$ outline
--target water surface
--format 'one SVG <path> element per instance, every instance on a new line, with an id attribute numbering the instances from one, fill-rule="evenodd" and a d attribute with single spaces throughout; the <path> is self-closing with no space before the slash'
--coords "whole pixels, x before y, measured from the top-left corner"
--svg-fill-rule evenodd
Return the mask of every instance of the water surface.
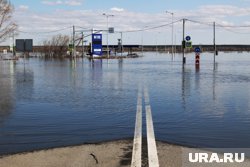
<path id="1" fill-rule="evenodd" d="M 148 88 L 155 130 L 156 139 L 189 146 L 208 147 L 250 147 L 250 67 L 250 53 L 221 53 L 216 59 L 217 64 L 213 65 L 213 54 L 207 53 L 202 53 L 200 69 L 195 68 L 193 53 L 187 55 L 187 64 L 182 66 L 182 55 L 177 55 L 172 59 L 170 54 L 144 53 L 144 56 L 137 59 L 109 60 L 90 62 L 86 59 L 74 61 L 66 60 L 22 59 L 16 62 L 0 61 L 0 154 L 5 154 L 61 146 L 126 138 L 132 138 L 134 130 L 138 85 L 140 84 Z M 145 130 L 145 119 L 143 125 Z"/>

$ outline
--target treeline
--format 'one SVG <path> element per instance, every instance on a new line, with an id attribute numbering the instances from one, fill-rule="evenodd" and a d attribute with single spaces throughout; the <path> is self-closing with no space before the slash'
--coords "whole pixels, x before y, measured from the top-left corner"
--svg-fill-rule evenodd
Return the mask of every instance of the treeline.
<path id="1" fill-rule="evenodd" d="M 54 36 L 50 39 L 43 42 L 43 46 L 42 47 L 38 49 L 39 48 L 34 48 L 34 51 L 42 53 L 46 57 L 53 57 L 58 58 L 66 56 L 68 50 L 68 46 L 70 41 L 70 37 L 68 36 L 59 34 L 59 35 Z M 36 50 L 37 49 L 39 50 Z"/>

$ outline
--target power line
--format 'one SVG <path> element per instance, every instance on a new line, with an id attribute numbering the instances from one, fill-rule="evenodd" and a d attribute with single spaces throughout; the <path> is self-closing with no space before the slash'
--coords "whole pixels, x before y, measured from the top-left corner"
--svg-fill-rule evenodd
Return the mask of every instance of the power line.
<path id="1" fill-rule="evenodd" d="M 169 26 L 178 22 L 182 21 L 183 20 L 179 20 L 169 23 L 157 26 L 145 28 L 143 29 L 134 30 L 122 31 L 121 32 L 125 33 L 136 32 L 147 31 L 148 30 L 157 29 L 163 27 Z"/>
<path id="2" fill-rule="evenodd" d="M 250 26 L 250 25 L 234 25 L 236 26 L 230 25 L 223 25 L 216 23 L 217 26 L 222 27 L 235 28 L 249 28 Z"/>
<path id="3" fill-rule="evenodd" d="M 238 34 L 250 34 L 250 32 L 238 32 L 231 29 L 228 28 L 246 28 L 246 27 L 245 25 L 244 27 L 242 26 L 236 26 L 238 27 L 232 26 L 224 26 L 217 23 L 216 22 L 217 27 L 219 27 L 225 29 L 227 31 Z M 247 26 L 247 27 L 250 27 L 250 26 Z"/>
<path id="4" fill-rule="evenodd" d="M 83 27 L 79 26 L 74 26 L 77 28 L 79 28 L 85 30 L 90 30 L 90 28 Z"/>
<path id="5" fill-rule="evenodd" d="M 216 22 L 216 26 L 224 29 L 227 31 L 238 34 L 250 34 L 250 32 L 246 33 L 248 32 L 239 32 L 232 30 L 233 27 L 234 29 L 239 28 L 249 28 L 250 26 L 250 25 L 224 25 L 217 23 Z M 195 23 L 200 24 L 201 24 L 209 26 L 213 26 L 213 23 L 211 22 L 204 22 L 188 19 L 185 20 Z M 230 29 L 228 28 L 232 28 Z"/>
<path id="6" fill-rule="evenodd" d="M 213 22 L 203 22 L 195 20 L 187 19 L 186 20 L 194 23 L 201 24 L 209 26 L 213 26 Z"/>
<path id="7" fill-rule="evenodd" d="M 249 28 L 250 26 L 250 25 L 224 25 L 217 23 L 215 24 L 220 27 L 236 28 Z M 213 23 L 215 22 L 204 22 L 195 20 L 187 19 L 186 20 L 191 22 L 205 25 L 212 26 L 213 26 Z"/>

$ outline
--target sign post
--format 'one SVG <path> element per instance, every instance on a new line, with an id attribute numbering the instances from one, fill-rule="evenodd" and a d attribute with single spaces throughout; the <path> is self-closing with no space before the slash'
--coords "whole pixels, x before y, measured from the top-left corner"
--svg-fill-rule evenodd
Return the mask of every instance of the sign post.
<path id="1" fill-rule="evenodd" d="M 92 34 L 92 54 L 93 58 L 95 56 L 102 56 L 102 34 Z"/>
<path id="2" fill-rule="evenodd" d="M 194 49 L 195 53 L 195 62 L 196 68 L 199 68 L 200 62 L 200 55 L 201 49 L 198 47 L 197 47 Z"/>
<path id="3" fill-rule="evenodd" d="M 33 50 L 33 39 L 16 39 L 16 51 L 21 52 L 32 52 Z"/>
<path id="4" fill-rule="evenodd" d="M 191 49 L 192 48 L 192 44 L 191 37 L 190 36 L 186 36 L 185 40 L 186 40 L 185 44 L 185 48 L 187 48 Z"/>

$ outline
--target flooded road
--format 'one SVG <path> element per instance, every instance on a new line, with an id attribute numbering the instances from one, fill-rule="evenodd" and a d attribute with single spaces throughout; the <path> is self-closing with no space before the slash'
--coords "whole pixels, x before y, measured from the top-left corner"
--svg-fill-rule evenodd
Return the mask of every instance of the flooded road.
<path id="1" fill-rule="evenodd" d="M 133 138 L 135 122 L 138 89 L 139 85 L 147 86 L 154 124 L 156 140 L 160 140 L 168 142 L 190 146 L 207 147 L 250 147 L 250 62 L 250 53 L 219 53 L 214 67 L 213 60 L 213 54 L 202 52 L 200 68 L 196 69 L 194 63 L 195 54 L 187 54 L 187 64 L 182 67 L 182 55 L 176 55 L 173 60 L 170 54 L 151 53 L 144 53 L 144 56 L 136 59 L 106 60 L 91 62 L 86 59 L 74 61 L 66 60 L 48 60 L 33 58 L 25 60 L 21 59 L 15 63 L 8 61 L 0 61 L 0 155 L 5 154 L 54 147 L 127 138 Z M 143 122 L 143 137 L 145 134 L 145 122 Z"/>

